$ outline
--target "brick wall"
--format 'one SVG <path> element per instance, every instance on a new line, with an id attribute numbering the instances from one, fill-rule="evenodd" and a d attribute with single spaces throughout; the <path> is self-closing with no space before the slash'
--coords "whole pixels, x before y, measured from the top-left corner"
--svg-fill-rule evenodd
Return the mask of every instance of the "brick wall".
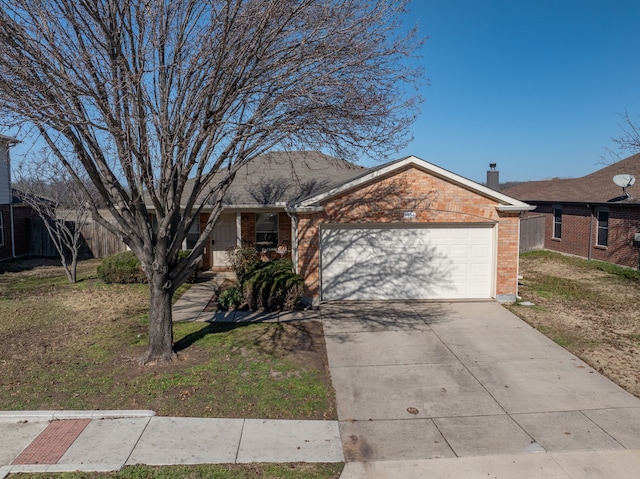
<path id="1" fill-rule="evenodd" d="M 319 297 L 319 228 L 321 223 L 414 223 L 418 224 L 437 223 L 498 224 L 497 234 L 498 242 L 497 254 L 496 295 L 504 296 L 517 294 L 519 226 L 519 214 L 501 214 L 496 210 L 497 202 L 442 179 L 430 175 L 414 167 L 408 167 L 373 183 L 323 202 L 324 212 L 299 215 L 298 236 L 298 265 L 300 273 L 305 277 L 305 284 L 307 295 Z M 415 212 L 415 218 L 405 218 L 404 213 L 408 211 Z"/>
<path id="2" fill-rule="evenodd" d="M 244 245 L 250 244 L 251 245 L 255 245 L 256 239 L 256 213 L 241 213 L 241 244 Z"/>
<path id="3" fill-rule="evenodd" d="M 280 212 L 278 215 L 278 240 L 279 246 L 283 247 L 290 251 L 291 247 L 291 219 L 286 212 Z"/>
<path id="4" fill-rule="evenodd" d="M 634 234 L 640 232 L 640 207 L 632 207 L 625 205 L 606 205 L 609 211 L 608 246 L 604 247 L 597 245 L 597 221 L 592 210 L 585 205 L 562 205 L 562 234 L 560 239 L 553 238 L 553 204 L 543 204 L 536 207 L 535 214 L 543 214 L 545 218 L 545 249 L 559 252 L 636 268 L 640 266 L 640 244 L 634 241 Z"/>

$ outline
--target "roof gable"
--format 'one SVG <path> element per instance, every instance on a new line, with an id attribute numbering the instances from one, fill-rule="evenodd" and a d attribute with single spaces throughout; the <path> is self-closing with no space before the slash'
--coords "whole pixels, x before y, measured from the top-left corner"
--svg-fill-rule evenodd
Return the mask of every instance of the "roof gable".
<path id="1" fill-rule="evenodd" d="M 434 176 L 455 184 L 499 203 L 498 209 L 502 211 L 526 211 L 532 209 L 529 205 L 485 186 L 475 182 L 414 156 L 409 156 L 380 166 L 369 170 L 345 182 L 325 191 L 312 196 L 301 201 L 294 205 L 293 208 L 307 208 L 317 206 L 321 202 L 344 193 L 374 182 L 383 177 L 409 166 L 414 166 Z"/>

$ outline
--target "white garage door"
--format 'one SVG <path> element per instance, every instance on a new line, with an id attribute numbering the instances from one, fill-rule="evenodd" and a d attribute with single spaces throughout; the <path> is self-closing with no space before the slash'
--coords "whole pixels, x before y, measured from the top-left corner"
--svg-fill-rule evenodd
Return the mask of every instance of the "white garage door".
<path id="1" fill-rule="evenodd" d="M 358 227 L 324 226 L 321 233 L 321 287 L 323 300 L 410 299 L 482 299 L 491 297 L 493 290 L 493 270 L 494 262 L 493 227 L 434 227 L 422 228 L 395 226 L 375 227 Z"/>

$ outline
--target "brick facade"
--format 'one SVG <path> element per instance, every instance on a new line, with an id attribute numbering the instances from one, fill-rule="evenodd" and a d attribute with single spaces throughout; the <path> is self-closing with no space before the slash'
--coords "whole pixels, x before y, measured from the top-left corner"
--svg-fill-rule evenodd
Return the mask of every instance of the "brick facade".
<path id="1" fill-rule="evenodd" d="M 640 243 L 634 241 L 634 235 L 640 232 L 640 206 L 607 204 L 601 206 L 609 210 L 608 233 L 608 243 L 606 247 L 597 245 L 597 220 L 595 214 L 598 207 L 588 207 L 584 204 L 558 204 L 562 209 L 562 231 L 561 238 L 553 238 L 553 203 L 539 204 L 534 212 L 528 214 L 537 215 L 541 214 L 545 216 L 545 235 L 544 248 L 563 253 L 617 264 L 634 268 L 640 268 Z"/>
<path id="2" fill-rule="evenodd" d="M 291 250 L 291 240 L 292 236 L 291 231 L 291 219 L 286 212 L 278 212 L 278 246 L 289 251 Z M 256 213 L 241 213 L 241 242 L 243 245 L 248 244 L 255 244 L 256 240 Z"/>
<path id="3" fill-rule="evenodd" d="M 336 197 L 332 197 L 321 203 L 324 212 L 299 215 L 298 230 L 298 267 L 305 280 L 306 294 L 317 298 L 320 293 L 319 275 L 320 253 L 320 225 L 324 223 L 338 224 L 371 223 L 396 223 L 419 224 L 433 223 L 446 224 L 497 224 L 497 266 L 495 292 L 498 297 L 516 296 L 517 292 L 519 229 L 519 213 L 502 213 L 497 210 L 498 202 L 471 190 L 430 174 L 414 166 L 409 165 L 375 181 Z M 415 218 L 406 219 L 403 214 L 407 211 L 416 212 Z"/>

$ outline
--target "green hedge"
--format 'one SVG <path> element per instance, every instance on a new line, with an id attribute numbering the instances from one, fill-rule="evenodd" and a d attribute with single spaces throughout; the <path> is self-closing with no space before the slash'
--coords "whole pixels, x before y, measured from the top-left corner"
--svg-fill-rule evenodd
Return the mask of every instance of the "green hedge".
<path id="1" fill-rule="evenodd" d="M 263 309 L 272 311 L 279 310 L 292 310 L 296 308 L 303 294 L 303 277 L 293 272 L 293 265 L 290 259 L 278 259 L 266 262 L 261 262 L 255 266 L 242 285 L 243 297 L 248 306 L 252 310 L 258 310 Z"/>
<path id="2" fill-rule="evenodd" d="M 304 292 L 303 277 L 293 272 L 293 262 L 285 258 L 268 261 L 261 261 L 255 247 L 251 245 L 246 245 L 230 252 L 229 261 L 240 284 L 239 288 L 223 291 L 218 301 L 222 307 L 227 308 L 244 304 L 251 310 L 292 310 L 297 307 Z"/>
<path id="3" fill-rule="evenodd" d="M 124 284 L 135 283 L 146 283 L 147 279 L 142 269 L 139 261 L 133 252 L 128 251 L 120 253 L 104 258 L 102 262 L 97 269 L 97 274 L 100 279 L 107 283 L 120 283 Z"/>
<path id="4" fill-rule="evenodd" d="M 106 257 L 98 267 L 97 272 L 98 277 L 107 283 L 119 283 L 123 284 L 140 283 L 146 283 L 147 279 L 142 269 L 140 262 L 133 252 L 128 251 Z M 192 250 L 181 250 L 178 254 L 179 261 L 187 258 Z M 197 270 L 189 277 L 188 282 L 193 282 L 196 280 Z"/>

